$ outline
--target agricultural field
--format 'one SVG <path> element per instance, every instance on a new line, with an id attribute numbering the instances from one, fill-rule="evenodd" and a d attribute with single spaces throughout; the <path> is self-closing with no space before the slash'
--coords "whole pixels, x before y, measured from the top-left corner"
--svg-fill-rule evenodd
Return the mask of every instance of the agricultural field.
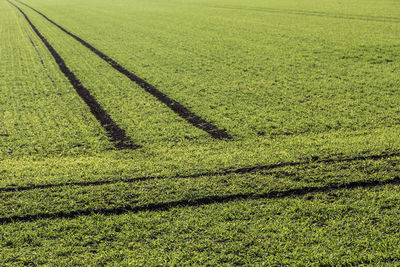
<path id="1" fill-rule="evenodd" d="M 0 0 L 0 266 L 36 265 L 242 265 L 353 266 L 357 265 L 400 266 L 400 0 L 394 0 L 228 0 Z"/>

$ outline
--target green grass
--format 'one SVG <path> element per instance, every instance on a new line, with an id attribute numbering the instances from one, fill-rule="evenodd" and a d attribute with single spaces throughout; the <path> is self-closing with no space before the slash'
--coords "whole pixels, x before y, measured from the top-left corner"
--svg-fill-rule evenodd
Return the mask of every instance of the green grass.
<path id="1" fill-rule="evenodd" d="M 155 0 L 79 1 L 29 0 L 25 2 L 106 54 L 203 118 L 232 135 L 233 140 L 217 140 L 187 122 L 79 43 L 29 8 L 14 1 L 61 56 L 83 84 L 131 139 L 143 147 L 136 150 L 115 150 L 106 133 L 60 70 L 53 58 L 19 11 L 6 1 L 0 0 L 0 211 L 0 265 L 69 265 L 74 264 L 195 265 L 252 264 L 277 265 L 397 265 L 400 261 L 398 228 L 400 125 L 400 2 L 357 0 L 343 2 L 306 0 L 297 1 Z M 225 171 L 256 166 L 282 165 L 237 173 Z"/>

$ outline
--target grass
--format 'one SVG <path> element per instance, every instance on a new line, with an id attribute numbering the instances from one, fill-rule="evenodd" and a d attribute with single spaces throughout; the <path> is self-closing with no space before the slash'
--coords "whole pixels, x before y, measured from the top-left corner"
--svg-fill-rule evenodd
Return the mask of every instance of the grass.
<path id="1" fill-rule="evenodd" d="M 400 68 L 400 29 L 399 4 L 392 1 L 376 3 L 366 0 L 338 1 L 216 1 L 212 0 L 168 1 L 66 1 L 31 0 L 22 1 L 81 38 L 197 115 L 233 136 L 233 140 L 218 140 L 192 125 L 85 47 L 29 7 L 17 1 L 11 1 L 20 8 L 114 121 L 141 149 L 116 150 L 105 130 L 60 70 L 54 59 L 20 11 L 6 1 L 0 1 L 0 90 L 0 176 L 0 265 L 67 265 L 76 264 L 107 265 L 222 265 L 227 264 L 302 265 L 396 265 L 400 260 L 398 229 L 399 174 Z"/>

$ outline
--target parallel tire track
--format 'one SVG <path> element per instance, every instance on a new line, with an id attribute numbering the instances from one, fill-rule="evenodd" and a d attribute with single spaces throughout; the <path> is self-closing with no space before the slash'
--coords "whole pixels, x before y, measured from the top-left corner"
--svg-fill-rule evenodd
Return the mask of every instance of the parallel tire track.
<path id="1" fill-rule="evenodd" d="M 261 171 L 269 171 L 278 168 L 299 166 L 309 164 L 330 164 L 348 162 L 370 160 L 378 160 L 400 156 L 400 152 L 395 152 L 393 153 L 384 153 L 377 155 L 360 156 L 344 158 L 340 158 L 314 159 L 303 161 L 286 162 L 260 166 L 256 166 L 234 169 L 229 169 L 213 172 L 206 172 L 186 175 L 166 176 L 148 176 L 131 178 L 127 179 L 105 180 L 96 181 L 74 182 L 67 183 L 47 184 L 26 186 L 8 187 L 0 188 L 0 193 L 5 192 L 9 192 L 26 191 L 40 189 L 44 189 L 60 187 L 75 186 L 94 186 L 121 183 L 131 183 L 156 179 L 184 179 L 197 178 L 205 176 L 220 176 L 234 174 L 243 174 Z"/>
<path id="2" fill-rule="evenodd" d="M 388 185 L 400 185 L 400 177 L 394 177 L 396 178 L 384 181 L 378 181 L 374 180 L 370 181 L 359 181 L 342 184 L 329 184 L 325 186 L 315 187 L 306 187 L 291 189 L 284 191 L 273 191 L 263 194 L 256 194 L 252 193 L 246 194 L 236 194 L 221 196 L 209 196 L 192 200 L 183 200 L 158 203 L 151 203 L 141 206 L 127 205 L 114 208 L 88 209 L 84 210 L 64 211 L 52 213 L 42 213 L 4 217 L 0 217 L 0 224 L 7 224 L 17 222 L 33 222 L 42 219 L 73 219 L 80 216 L 89 216 L 93 214 L 114 215 L 119 215 L 127 213 L 136 213 L 144 211 L 167 211 L 176 207 L 181 207 L 200 206 L 237 201 L 247 201 L 267 199 L 279 199 L 292 197 L 300 197 L 309 194 L 326 193 L 341 190 L 350 190 L 360 188 L 370 188 Z"/>
<path id="3" fill-rule="evenodd" d="M 379 22 L 396 23 L 400 23 L 400 17 L 377 16 L 359 15 L 347 14 L 333 13 L 313 11 L 302 10 L 284 9 L 271 8 L 261 7 L 250 7 L 228 6 L 210 6 L 213 8 L 239 10 L 255 11 L 260 12 L 276 13 L 293 15 L 312 16 L 322 17 L 343 19 L 354 20 L 358 20 Z"/>
<path id="4" fill-rule="evenodd" d="M 91 94 L 87 88 L 83 86 L 81 82 L 76 76 L 68 67 L 63 59 L 53 47 L 47 40 L 38 30 L 23 11 L 19 7 L 12 3 L 13 2 L 7 1 L 12 5 L 18 9 L 25 18 L 33 30 L 43 43 L 51 54 L 58 65 L 61 71 L 66 77 L 74 88 L 78 94 L 90 109 L 91 112 L 100 123 L 107 133 L 110 139 L 114 144 L 117 149 L 136 149 L 141 146 L 134 144 L 130 138 L 126 134 L 124 130 L 118 126 L 107 112 L 103 108 Z"/>
<path id="5" fill-rule="evenodd" d="M 147 92 L 154 96 L 159 101 L 163 103 L 176 113 L 178 115 L 192 125 L 206 132 L 216 139 L 232 139 L 232 136 L 223 129 L 220 129 L 216 126 L 197 115 L 180 103 L 167 95 L 143 79 L 134 74 L 117 62 L 90 44 L 74 34 L 70 32 L 55 22 L 39 11 L 28 5 L 18 0 L 15 0 L 24 5 L 37 13 L 64 32 L 73 38 L 98 56 L 106 62 L 112 67 L 138 85 Z"/>

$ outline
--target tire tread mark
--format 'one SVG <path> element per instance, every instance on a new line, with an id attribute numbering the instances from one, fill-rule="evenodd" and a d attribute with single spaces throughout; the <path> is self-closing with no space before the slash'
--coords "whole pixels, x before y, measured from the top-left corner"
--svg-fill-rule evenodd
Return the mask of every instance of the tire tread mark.
<path id="1" fill-rule="evenodd" d="M 183 105 L 165 94 L 148 82 L 128 70 L 116 61 L 105 54 L 84 40 L 64 28 L 36 9 L 18 0 L 15 1 L 22 4 L 39 14 L 48 21 L 73 38 L 98 56 L 106 62 L 112 67 L 138 85 L 147 92 L 154 96 L 159 101 L 163 103 L 178 115 L 192 125 L 206 132 L 214 138 L 217 139 L 232 139 L 232 136 L 224 129 L 219 129 L 218 127 L 202 118 L 191 111 Z"/>
<path id="2" fill-rule="evenodd" d="M 25 31 L 25 32 L 32 46 L 36 52 L 39 58 L 39 60 L 47 76 L 51 82 L 54 88 L 56 88 L 56 84 L 54 80 L 51 76 L 48 70 L 40 53 L 36 45 L 26 30 Z"/>
<path id="3" fill-rule="evenodd" d="M 166 176 L 145 176 L 126 179 L 106 180 L 95 181 L 75 182 L 51 184 L 33 185 L 29 186 L 7 187 L 0 188 L 0 193 L 5 192 L 11 192 L 26 191 L 40 189 L 44 189 L 71 186 L 95 186 L 122 183 L 131 183 L 155 179 L 184 179 L 197 178 L 205 176 L 220 176 L 234 174 L 243 174 L 261 171 L 269 171 L 277 168 L 288 167 L 292 167 L 314 163 L 329 164 L 348 162 L 368 160 L 380 160 L 392 157 L 396 157 L 400 156 L 400 152 L 396 152 L 392 153 L 384 153 L 376 155 L 359 156 L 344 158 L 338 158 L 314 159 L 303 161 L 284 162 L 275 164 L 254 166 L 235 169 L 228 169 L 212 172 L 206 172 L 186 175 Z"/>
<path id="4" fill-rule="evenodd" d="M 378 187 L 388 185 L 400 185 L 400 177 L 396 176 L 395 178 L 383 181 L 375 180 L 358 181 L 341 184 L 329 184 L 325 186 L 315 187 L 306 187 L 290 189 L 285 191 L 273 191 L 263 194 L 250 193 L 246 194 L 236 194 L 221 196 L 216 195 L 199 198 L 191 200 L 182 200 L 158 203 L 151 203 L 140 206 L 126 205 L 113 208 L 89 209 L 83 210 L 63 211 L 52 213 L 42 213 L 4 217 L 0 217 L 0 224 L 8 224 L 16 222 L 33 222 L 42 219 L 73 219 L 82 216 L 89 216 L 93 214 L 100 214 L 108 216 L 116 215 L 120 215 L 128 213 L 136 213 L 146 211 L 167 211 L 173 208 L 182 207 L 193 207 L 209 205 L 219 203 L 226 203 L 236 201 L 247 201 L 269 199 L 278 199 L 299 197 L 310 194 L 327 193 L 334 191 L 345 190 L 351 190 L 359 188 L 365 188 L 363 189 Z"/>
<path id="5" fill-rule="evenodd" d="M 12 5 L 18 9 L 25 18 L 33 30 L 46 47 L 51 54 L 58 65 L 60 70 L 66 77 L 74 88 L 78 94 L 90 109 L 91 113 L 92 113 L 106 131 L 110 139 L 114 144 L 115 148 L 120 149 L 136 149 L 141 147 L 133 143 L 131 139 L 127 136 L 124 130 L 118 126 L 107 112 L 103 108 L 91 94 L 87 88 L 83 86 L 81 82 L 76 76 L 68 67 L 63 59 L 53 47 L 30 20 L 27 16 L 19 7 L 12 3 L 13 2 L 7 1 Z"/>
<path id="6" fill-rule="evenodd" d="M 333 18 L 355 20 L 372 21 L 377 22 L 400 23 L 400 17 L 376 16 L 360 15 L 346 14 L 334 13 L 314 11 L 301 10 L 287 9 L 283 9 L 260 7 L 250 7 L 228 6 L 210 6 L 213 8 L 239 10 L 255 11 L 260 12 L 277 13 L 295 15 L 312 16 Z"/>

